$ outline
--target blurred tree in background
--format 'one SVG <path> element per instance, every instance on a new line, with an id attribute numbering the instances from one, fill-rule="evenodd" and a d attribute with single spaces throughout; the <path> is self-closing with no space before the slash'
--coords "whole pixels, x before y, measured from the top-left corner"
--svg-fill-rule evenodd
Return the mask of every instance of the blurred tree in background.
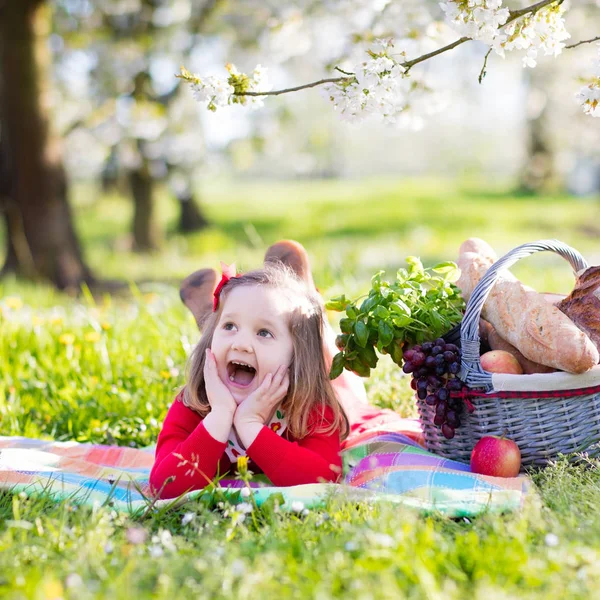
<path id="1" fill-rule="evenodd" d="M 202 132 L 194 109 L 190 115 L 189 97 L 180 93 L 180 83 L 172 76 L 179 62 L 189 59 L 218 1 L 199 2 L 136 1 L 79 2 L 56 0 L 54 45 L 62 81 L 58 81 L 64 96 L 73 106 L 69 128 L 72 134 L 80 133 L 83 145 L 92 137 L 107 150 L 103 179 L 105 187 L 121 177 L 127 181 L 135 207 L 132 226 L 133 248 L 139 251 L 154 250 L 160 246 L 160 228 L 155 221 L 155 195 L 157 182 L 167 181 L 180 206 L 179 231 L 188 232 L 202 229 L 207 222 L 194 195 L 193 172 L 204 159 Z M 73 103 L 73 84 L 78 88 L 79 102 Z"/>
<path id="2" fill-rule="evenodd" d="M 438 2 L 431 0 L 379 1 L 375 2 L 292 0 L 281 2 L 206 0 L 0 0 L 0 201 L 7 232 L 3 271 L 47 278 L 63 289 L 94 281 L 79 248 L 69 208 L 65 163 L 72 178 L 101 181 L 105 191 L 115 186 L 132 197 L 131 248 L 140 252 L 160 248 L 162 233 L 155 212 L 156 187 L 164 185 L 178 202 L 180 232 L 197 231 L 208 222 L 196 195 L 210 160 L 261 176 L 339 176 L 378 172 L 373 169 L 410 173 L 468 168 L 468 151 L 479 160 L 479 147 L 507 146 L 504 156 L 519 166 L 520 189 L 536 193 L 562 182 L 565 176 L 564 160 L 556 158 L 565 147 L 576 148 L 585 158 L 594 145 L 577 141 L 592 131 L 589 125 L 573 127 L 568 119 L 557 124 L 557 111 L 565 113 L 554 89 L 575 73 L 559 76 L 560 60 L 526 72 L 517 101 L 500 86 L 502 115 L 519 112 L 518 137 L 487 113 L 474 114 L 476 98 L 485 106 L 498 92 L 470 87 L 478 73 L 501 71 L 499 59 L 482 66 L 486 45 L 480 41 L 437 56 L 439 49 L 456 41 L 456 33 L 445 22 Z M 395 39 L 394 54 L 399 61 L 431 55 L 431 59 L 409 67 L 410 77 L 397 79 L 397 97 L 388 95 L 382 105 L 397 111 L 386 126 L 344 129 L 305 92 L 300 98 L 270 103 L 251 117 L 198 116 L 201 109 L 189 89 L 173 76 L 181 64 L 210 75 L 194 88 L 196 97 L 210 100 L 212 91 L 230 84 L 218 74 L 227 60 L 246 65 L 267 64 L 282 88 L 329 75 L 350 82 L 351 69 L 371 68 L 380 57 L 368 54 L 376 39 Z M 593 35 L 594 16 L 598 16 L 597 0 L 580 0 L 569 7 L 570 33 L 576 41 Z M 437 131 L 446 126 L 446 148 L 436 131 L 433 142 L 391 132 L 399 125 L 418 129 L 431 122 Z M 352 97 L 341 88 L 327 92 L 336 96 L 337 110 L 353 120 L 361 112 L 351 106 L 360 96 Z M 231 67 L 231 78 L 248 91 L 266 91 L 265 69 L 258 68 L 260 83 L 247 81 Z M 264 97 L 221 93 L 219 104 L 243 101 L 260 109 Z M 386 75 L 386 70 L 363 72 L 365 86 Z M 459 95 L 454 107 L 448 102 L 450 88 Z M 403 155 L 391 149 L 393 135 Z M 219 138 L 218 152 L 206 140 Z M 461 102 L 470 107 L 459 117 Z"/>
<path id="3" fill-rule="evenodd" d="M 60 288 L 72 287 L 91 280 L 91 275 L 83 260 L 73 226 L 67 195 L 67 184 L 62 158 L 61 142 L 49 117 L 51 60 L 48 38 L 51 29 L 52 7 L 42 0 L 25 0 L 17 2 L 4 0 L 0 5 L 0 103 L 1 167 L 3 215 L 6 226 L 7 251 L 2 271 L 18 273 L 30 277 L 38 274 L 52 281 Z"/>

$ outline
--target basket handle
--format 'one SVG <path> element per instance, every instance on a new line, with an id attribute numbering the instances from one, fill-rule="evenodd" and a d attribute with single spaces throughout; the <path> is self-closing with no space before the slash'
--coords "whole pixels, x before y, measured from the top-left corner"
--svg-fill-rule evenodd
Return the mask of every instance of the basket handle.
<path id="1" fill-rule="evenodd" d="M 553 251 L 567 260 L 575 272 L 588 267 L 588 263 L 578 251 L 567 245 L 557 240 L 542 240 L 524 244 L 507 253 L 490 267 L 475 287 L 467 304 L 461 326 L 461 346 L 462 354 L 460 379 L 470 387 L 483 388 L 487 391 L 493 390 L 492 379 L 492 374 L 482 369 L 480 359 L 479 320 L 483 306 L 500 273 L 504 269 L 508 269 L 520 259 L 541 251 Z"/>

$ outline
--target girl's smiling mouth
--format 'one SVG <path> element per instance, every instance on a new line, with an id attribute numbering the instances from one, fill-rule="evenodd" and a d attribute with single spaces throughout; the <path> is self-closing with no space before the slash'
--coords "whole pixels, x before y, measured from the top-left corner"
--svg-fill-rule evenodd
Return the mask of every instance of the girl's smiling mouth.
<path id="1" fill-rule="evenodd" d="M 235 387 L 246 388 L 252 383 L 256 375 L 256 369 L 247 363 L 240 361 L 230 361 L 227 365 L 227 375 L 229 382 L 233 384 Z"/>

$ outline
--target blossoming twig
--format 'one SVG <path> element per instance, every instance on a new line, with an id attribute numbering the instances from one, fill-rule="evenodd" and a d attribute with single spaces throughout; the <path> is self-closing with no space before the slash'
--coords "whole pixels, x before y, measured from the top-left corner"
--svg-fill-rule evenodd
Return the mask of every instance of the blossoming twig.
<path id="1" fill-rule="evenodd" d="M 489 46 L 478 79 L 481 84 L 486 73 L 488 59 L 492 50 L 504 58 L 505 52 L 517 49 L 526 50 L 523 60 L 523 67 L 536 67 L 538 53 L 557 56 L 563 48 L 573 48 L 585 43 L 597 41 L 600 37 L 567 46 L 562 42 L 570 37 L 565 27 L 563 0 L 541 0 L 524 8 L 511 11 L 502 5 L 502 0 L 446 0 L 440 4 L 448 24 L 460 37 L 456 41 L 407 61 L 406 51 L 400 52 L 401 59 L 391 52 L 395 41 L 391 39 L 377 39 L 367 52 L 369 58 L 355 65 L 351 72 L 334 67 L 345 76 L 327 78 L 283 89 L 273 90 L 267 80 L 266 70 L 258 65 L 251 75 L 238 72 L 234 65 L 225 65 L 230 75 L 225 79 L 213 76 L 201 78 L 190 73 L 182 67 L 179 77 L 191 84 L 195 98 L 213 112 L 219 107 L 234 104 L 244 104 L 256 108 L 262 105 L 264 96 L 276 96 L 324 85 L 323 93 L 344 120 L 359 121 L 371 115 L 378 115 L 388 122 L 418 128 L 423 126 L 423 116 L 441 111 L 446 102 L 442 94 L 437 93 L 425 76 L 408 77 L 412 67 L 451 50 L 468 41 L 479 40 Z M 584 92 L 587 113 L 597 114 L 597 84 L 593 81 L 590 92 Z"/>
<path id="2" fill-rule="evenodd" d="M 577 43 L 565 46 L 566 49 L 570 49 L 575 48 L 581 45 L 589 43 L 592 43 L 596 41 L 600 41 L 600 36 L 587 40 L 583 40 L 578 42 Z"/>
<path id="3" fill-rule="evenodd" d="M 254 91 L 234 92 L 233 96 L 275 96 L 287 93 L 294 92 L 328 83 L 351 83 L 356 80 L 354 76 L 347 77 L 327 78 L 313 82 L 279 90 L 263 91 Z M 398 64 L 408 70 L 413 66 L 450 50 L 472 39 L 469 37 L 462 37 L 456 41 L 436 50 L 413 59 Z M 534 14 L 541 9 L 550 4 L 556 2 L 556 0 L 541 0 L 541 1 L 528 7 L 519 10 L 511 11 L 505 25 L 528 13 Z M 182 74 L 176 77 L 187 78 Z"/>

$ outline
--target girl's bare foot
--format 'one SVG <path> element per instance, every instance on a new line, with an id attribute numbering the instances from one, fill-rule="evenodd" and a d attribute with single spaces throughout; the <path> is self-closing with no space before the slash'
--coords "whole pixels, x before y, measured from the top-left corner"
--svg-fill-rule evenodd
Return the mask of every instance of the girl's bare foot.
<path id="1" fill-rule="evenodd" d="M 200 329 L 206 318 L 211 314 L 213 307 L 213 293 L 217 285 L 218 275 L 214 269 L 206 268 L 197 271 L 188 276 L 182 283 L 180 287 L 180 295 L 181 299 L 185 305 L 192 313 L 196 321 Z"/>
<path id="2" fill-rule="evenodd" d="M 301 244 L 292 240 L 282 240 L 270 246 L 267 250 L 264 260 L 265 264 L 281 262 L 293 270 L 300 279 L 304 281 L 309 288 L 314 289 L 315 287 L 312 275 L 309 258 L 307 252 Z"/>

